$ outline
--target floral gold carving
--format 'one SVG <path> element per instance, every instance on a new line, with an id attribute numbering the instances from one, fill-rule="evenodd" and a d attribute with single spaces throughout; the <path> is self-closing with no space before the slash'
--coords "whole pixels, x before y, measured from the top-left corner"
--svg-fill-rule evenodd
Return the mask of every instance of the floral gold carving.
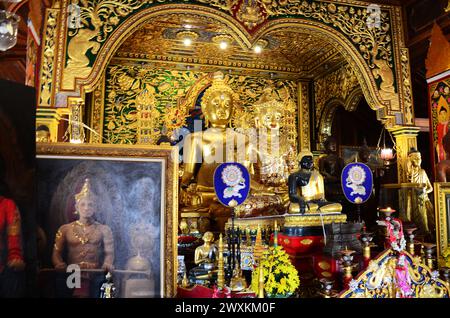
<path id="1" fill-rule="evenodd" d="M 53 87 L 54 73 L 55 44 L 55 39 L 57 35 L 57 30 L 59 15 L 59 11 L 54 9 L 49 9 L 46 13 L 46 23 L 44 27 L 44 42 L 42 46 L 42 58 L 40 74 L 40 78 L 39 103 L 40 106 L 52 106 L 52 93 Z"/>

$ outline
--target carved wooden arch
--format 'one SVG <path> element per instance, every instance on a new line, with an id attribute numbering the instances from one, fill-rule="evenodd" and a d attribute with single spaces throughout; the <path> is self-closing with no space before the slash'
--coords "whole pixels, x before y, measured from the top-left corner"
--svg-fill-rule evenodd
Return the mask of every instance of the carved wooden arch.
<path id="1" fill-rule="evenodd" d="M 147 23 L 153 18 L 164 14 L 177 13 L 186 13 L 199 14 L 212 19 L 225 26 L 238 43 L 249 48 L 260 38 L 269 32 L 286 28 L 301 30 L 302 29 L 314 30 L 324 34 L 338 47 L 340 52 L 355 71 L 365 97 L 372 109 L 387 108 L 383 113 L 385 117 L 391 117 L 393 113 L 390 108 L 390 102 L 382 99 L 379 92 L 372 72 L 362 56 L 348 38 L 338 31 L 322 22 L 314 21 L 299 17 L 293 18 L 279 18 L 268 22 L 252 35 L 247 31 L 230 15 L 214 8 L 193 4 L 159 4 L 131 14 L 111 33 L 100 49 L 88 76 L 84 79 L 76 78 L 73 91 L 62 92 L 68 95 L 76 94 L 82 96 L 85 92 L 93 90 L 98 83 L 106 66 L 118 48 L 133 31 Z"/>
<path id="2" fill-rule="evenodd" d="M 358 87 L 350 93 L 346 100 L 342 100 L 341 98 L 330 98 L 325 105 L 324 110 L 320 119 L 319 128 L 319 143 L 322 144 L 331 134 L 332 125 L 334 117 L 336 111 L 339 106 L 343 107 L 345 110 L 350 112 L 355 111 L 360 101 L 364 96 L 360 87 Z"/>

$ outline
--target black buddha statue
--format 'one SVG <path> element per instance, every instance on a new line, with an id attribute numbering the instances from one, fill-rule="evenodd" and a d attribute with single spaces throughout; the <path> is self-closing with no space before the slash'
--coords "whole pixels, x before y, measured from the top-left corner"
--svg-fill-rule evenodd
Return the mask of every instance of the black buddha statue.
<path id="1" fill-rule="evenodd" d="M 314 164 L 312 153 L 305 153 L 300 155 L 300 170 L 290 175 L 288 179 L 289 195 L 290 200 L 289 213 L 294 214 L 299 213 L 304 214 L 305 212 L 310 213 L 340 213 L 342 210 L 342 204 L 329 202 L 325 198 L 324 183 L 324 179 L 318 171 L 313 169 Z"/>
<path id="2" fill-rule="evenodd" d="M 344 199 L 341 185 L 340 180 L 342 171 L 345 165 L 343 159 L 338 155 L 337 150 L 337 143 L 334 137 L 330 136 L 324 143 L 325 150 L 327 155 L 319 159 L 319 172 L 323 175 L 324 179 L 325 189 L 325 194 L 327 198 L 341 203 Z"/>

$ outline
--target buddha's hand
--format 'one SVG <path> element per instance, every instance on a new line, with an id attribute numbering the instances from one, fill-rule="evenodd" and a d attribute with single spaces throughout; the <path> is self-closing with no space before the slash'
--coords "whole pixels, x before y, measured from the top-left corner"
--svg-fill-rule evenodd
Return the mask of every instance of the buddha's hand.
<path id="1" fill-rule="evenodd" d="M 20 271 L 24 270 L 25 266 L 25 264 L 23 260 L 19 259 L 13 259 L 7 263 L 7 266 L 15 271 Z"/>
<path id="2" fill-rule="evenodd" d="M 60 263 L 55 265 L 55 269 L 58 271 L 65 271 L 67 267 L 67 264 L 63 262 Z"/>
<path id="3" fill-rule="evenodd" d="M 104 271 L 111 272 L 114 270 L 114 266 L 112 264 L 104 263 L 102 266 L 102 268 Z"/>

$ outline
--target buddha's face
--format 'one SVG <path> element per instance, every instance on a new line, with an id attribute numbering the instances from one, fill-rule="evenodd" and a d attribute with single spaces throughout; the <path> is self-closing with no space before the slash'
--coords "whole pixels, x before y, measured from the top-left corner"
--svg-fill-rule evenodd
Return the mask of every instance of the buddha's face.
<path id="1" fill-rule="evenodd" d="M 447 110 L 443 109 L 439 111 L 438 116 L 438 122 L 440 123 L 444 123 L 448 121 L 448 115 Z"/>
<path id="2" fill-rule="evenodd" d="M 328 151 L 333 153 L 337 151 L 337 145 L 336 141 L 332 140 L 330 140 L 327 146 L 327 149 Z"/>
<path id="3" fill-rule="evenodd" d="M 280 124 L 282 119 L 282 115 L 278 110 L 272 109 L 265 109 L 264 111 L 260 112 L 256 118 L 255 117 L 256 127 L 263 127 L 269 130 L 272 129 L 280 129 Z"/>
<path id="4" fill-rule="evenodd" d="M 413 167 L 420 167 L 421 165 L 421 157 L 420 153 L 414 153 L 410 155 L 410 160 Z"/>
<path id="5" fill-rule="evenodd" d="M 94 216 L 96 208 L 96 203 L 93 197 L 91 196 L 85 196 L 80 199 L 76 204 L 76 208 L 79 214 L 80 218 L 91 218 Z"/>
<path id="6" fill-rule="evenodd" d="M 37 130 L 36 133 L 36 142 L 49 142 L 50 140 L 50 135 L 48 131 L 42 130 Z"/>
<path id="7" fill-rule="evenodd" d="M 305 156 L 301 159 L 300 164 L 301 168 L 309 170 L 312 169 L 314 163 L 313 161 L 313 157 L 311 156 Z"/>
<path id="8" fill-rule="evenodd" d="M 230 120 L 232 112 L 232 97 L 230 93 L 217 91 L 213 92 L 205 110 L 204 109 L 204 114 L 206 118 L 211 124 L 216 125 L 227 125 Z"/>
<path id="9" fill-rule="evenodd" d="M 212 232 L 206 232 L 203 236 L 203 240 L 206 244 L 206 242 L 210 243 L 214 241 L 214 236 Z"/>

